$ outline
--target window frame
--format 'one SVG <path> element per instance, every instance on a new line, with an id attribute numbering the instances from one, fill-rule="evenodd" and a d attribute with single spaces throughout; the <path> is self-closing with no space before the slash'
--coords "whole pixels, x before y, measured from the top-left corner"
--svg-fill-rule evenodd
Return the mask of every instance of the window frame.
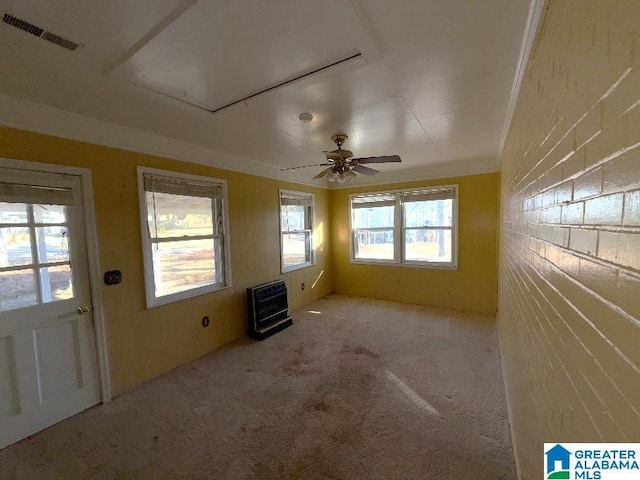
<path id="1" fill-rule="evenodd" d="M 315 265 L 315 253 L 314 246 L 313 231 L 315 223 L 315 197 L 313 193 L 283 189 L 279 189 L 278 200 L 279 233 L 280 251 L 280 263 L 281 273 L 286 273 L 310 267 Z M 283 230 L 282 215 L 282 201 L 285 195 L 290 195 L 305 198 L 310 198 L 311 202 L 311 209 L 309 221 L 309 227 L 302 230 L 291 230 L 287 231 Z M 306 233 L 309 232 L 309 261 L 289 267 L 285 267 L 284 260 L 284 235 L 295 233 Z"/>
<path id="2" fill-rule="evenodd" d="M 232 287 L 228 201 L 228 194 L 227 181 L 222 179 L 153 168 L 137 166 L 138 182 L 139 214 L 141 233 L 146 303 L 147 309 L 172 303 Z M 145 174 L 157 175 L 190 183 L 207 184 L 222 188 L 222 241 L 223 279 L 222 283 L 216 283 L 169 294 L 159 297 L 155 296 L 155 274 L 153 264 L 153 255 L 152 251 L 153 243 L 148 228 L 148 213 L 144 180 Z"/>
<path id="3" fill-rule="evenodd" d="M 435 185 L 405 189 L 401 189 L 355 193 L 350 195 L 348 200 L 349 224 L 349 246 L 350 262 L 354 264 L 395 266 L 451 270 L 458 270 L 458 242 L 459 220 L 459 184 L 450 184 L 448 185 Z M 404 227 L 404 208 L 403 195 L 442 190 L 443 189 L 452 189 L 454 193 L 453 197 L 451 235 L 451 262 L 442 262 L 411 260 L 405 260 L 406 249 L 405 242 L 405 231 L 413 229 L 418 229 L 423 227 Z M 393 259 L 363 259 L 355 257 L 355 240 L 354 227 L 353 204 L 354 199 L 369 196 L 385 196 L 394 196 L 394 204 L 393 227 L 388 227 L 372 228 L 371 230 L 380 229 L 388 230 L 389 228 L 393 229 L 393 248 L 394 254 Z M 436 227 L 432 229 L 440 229 L 444 227 Z M 369 230 L 360 228 L 357 230 Z"/>

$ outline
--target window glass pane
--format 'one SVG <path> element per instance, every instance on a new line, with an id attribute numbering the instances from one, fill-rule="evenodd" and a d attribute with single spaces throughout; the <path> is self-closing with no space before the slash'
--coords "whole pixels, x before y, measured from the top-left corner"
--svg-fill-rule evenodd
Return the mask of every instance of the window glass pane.
<path id="1" fill-rule="evenodd" d="M 301 192 L 290 192 L 280 191 L 280 214 L 281 238 L 281 252 L 282 272 L 297 268 L 312 265 L 312 244 L 313 214 L 313 195 Z"/>
<path id="2" fill-rule="evenodd" d="M 214 284 L 216 280 L 216 269 L 218 265 L 215 256 L 215 243 L 220 243 L 219 239 L 211 239 L 185 240 L 157 243 L 152 244 L 152 250 L 156 297 L 159 297 L 200 287 Z"/>
<path id="3" fill-rule="evenodd" d="M 149 231 L 152 238 L 161 238 L 206 235 L 213 235 L 213 218 L 212 199 L 205 197 L 196 197 L 154 192 L 146 192 Z"/>
<path id="4" fill-rule="evenodd" d="M 438 200 L 407 202 L 404 205 L 404 223 L 405 227 L 443 226 L 452 226 L 453 199 L 446 199 L 444 200 Z"/>
<path id="5" fill-rule="evenodd" d="M 69 249 L 67 231 L 67 226 L 48 226 L 46 227 L 36 227 L 36 234 L 38 249 L 38 254 L 40 263 L 69 261 Z"/>
<path id="6" fill-rule="evenodd" d="M 43 302 L 45 303 L 69 299 L 73 298 L 73 290 L 72 277 L 70 265 L 57 265 L 59 266 L 40 268 L 40 274 Z"/>
<path id="7" fill-rule="evenodd" d="M 354 232 L 354 256 L 358 259 L 367 259 L 394 260 L 393 228 L 385 230 L 358 230 Z"/>
<path id="8" fill-rule="evenodd" d="M 21 223 L 25 224 L 28 222 L 27 211 L 27 205 L 23 203 L 12 203 L 0 202 L 0 223 Z"/>
<path id="9" fill-rule="evenodd" d="M 361 208 L 353 208 L 353 214 L 354 228 L 367 228 L 388 227 L 392 227 L 394 222 L 394 206 L 381 206 L 383 207 Z"/>
<path id="10" fill-rule="evenodd" d="M 308 217 L 308 211 L 309 207 L 294 205 L 283 205 L 281 208 L 281 225 L 282 231 L 286 231 L 303 230 L 309 228 L 307 219 Z"/>
<path id="11" fill-rule="evenodd" d="M 282 244 L 283 266 L 285 269 L 305 264 L 311 262 L 311 257 L 310 232 L 301 232 L 303 233 L 287 234 L 282 234 Z"/>
<path id="12" fill-rule="evenodd" d="M 13 271 L 0 272 L 0 311 L 7 311 L 34 305 L 38 304 L 35 277 L 35 273 L 33 269 L 22 269 Z"/>
<path id="13" fill-rule="evenodd" d="M 448 263 L 452 262 L 452 241 L 451 230 L 446 229 L 413 229 L 409 230 L 405 230 L 405 260 L 412 261 L 419 261 Z"/>
<path id="14" fill-rule="evenodd" d="M 0 227 L 0 267 L 27 265 L 33 264 L 31 245 L 31 239 L 28 227 Z"/>
<path id="15" fill-rule="evenodd" d="M 35 204 L 33 207 L 34 212 L 34 216 L 36 223 L 66 223 L 66 207 L 61 205 L 49 205 Z"/>

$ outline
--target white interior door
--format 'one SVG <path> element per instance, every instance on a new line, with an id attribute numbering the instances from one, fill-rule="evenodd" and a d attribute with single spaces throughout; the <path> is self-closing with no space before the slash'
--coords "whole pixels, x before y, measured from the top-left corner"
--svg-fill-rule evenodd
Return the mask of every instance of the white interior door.
<path id="1" fill-rule="evenodd" d="M 100 384 L 95 342 L 87 255 L 81 182 L 78 176 L 17 171 L 0 168 L 0 449 L 100 402 Z"/>

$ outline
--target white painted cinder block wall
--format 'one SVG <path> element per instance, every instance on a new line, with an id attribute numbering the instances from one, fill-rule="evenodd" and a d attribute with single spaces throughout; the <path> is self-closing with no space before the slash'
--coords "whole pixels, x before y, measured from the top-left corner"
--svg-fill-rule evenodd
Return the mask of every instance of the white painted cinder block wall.
<path id="1" fill-rule="evenodd" d="M 640 441 L 640 0 L 550 0 L 522 89 L 501 162 L 501 226 L 499 266 L 499 330 L 517 462 L 522 479 L 543 479 L 542 442 L 560 441 Z"/>

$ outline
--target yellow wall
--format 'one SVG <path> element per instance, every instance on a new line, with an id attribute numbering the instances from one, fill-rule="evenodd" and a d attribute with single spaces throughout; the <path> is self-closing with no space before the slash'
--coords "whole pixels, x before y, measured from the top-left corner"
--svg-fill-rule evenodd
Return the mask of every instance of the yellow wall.
<path id="1" fill-rule="evenodd" d="M 144 381 L 191 360 L 243 335 L 246 323 L 245 288 L 277 278 L 284 278 L 288 283 L 290 308 L 294 308 L 311 302 L 330 293 L 332 284 L 328 258 L 328 192 L 324 190 L 140 154 L 0 127 L 0 157 L 52 163 L 90 168 L 92 173 L 101 270 L 120 269 L 123 273 L 123 284 L 108 287 L 101 283 L 106 320 L 113 389 L 116 395 Z M 148 310 L 145 305 L 136 169 L 138 165 L 227 179 L 228 183 L 232 272 L 233 284 L 231 288 Z M 280 274 L 279 225 L 278 216 L 279 188 L 313 192 L 315 196 L 316 239 L 316 266 L 285 274 Z M 204 328 L 199 324 L 203 315 L 210 316 L 211 326 Z M 300 288 L 302 281 L 307 285 L 303 293 Z"/>
<path id="2" fill-rule="evenodd" d="M 500 249 L 499 308 L 498 323 L 517 458 L 523 480 L 537 479 L 543 476 L 542 443 L 559 441 L 588 442 L 619 442 L 640 440 L 640 157 L 640 1 L 552 0 L 524 83 L 503 157 Z"/>
<path id="3" fill-rule="evenodd" d="M 497 281 L 496 276 L 496 247 L 499 174 L 490 174 L 377 186 L 335 190 L 331 192 L 332 258 L 335 291 L 339 293 L 462 310 L 493 314 L 496 310 Z M 380 191 L 449 184 L 459 184 L 459 266 L 457 271 L 392 265 L 374 265 L 352 264 L 350 260 L 349 207 L 349 194 Z"/>

